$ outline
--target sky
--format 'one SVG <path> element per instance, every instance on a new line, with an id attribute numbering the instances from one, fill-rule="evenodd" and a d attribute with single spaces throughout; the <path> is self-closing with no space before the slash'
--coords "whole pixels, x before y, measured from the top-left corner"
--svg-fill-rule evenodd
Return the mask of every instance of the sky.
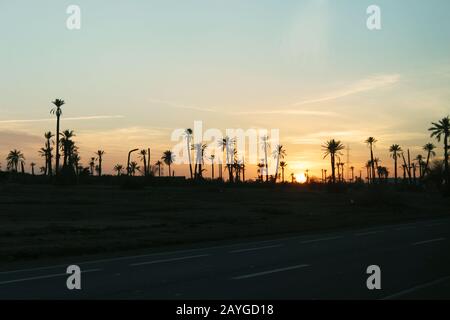
<path id="1" fill-rule="evenodd" d="M 5 156 L 13 148 L 21 149 L 29 163 L 44 164 L 37 151 L 44 143 L 43 132 L 55 130 L 55 119 L 49 114 L 52 99 L 65 99 L 61 128 L 75 130 L 83 164 L 87 166 L 96 149 L 105 150 L 104 171 L 109 172 L 116 163 L 125 163 L 129 148 L 152 148 L 152 162 L 158 160 L 163 151 L 171 148 L 170 134 L 174 129 L 192 127 L 195 120 L 203 121 L 204 128 L 280 129 L 280 142 L 287 150 L 288 173 L 302 173 L 308 168 L 312 174 L 320 176 L 320 169 L 329 167 L 329 159 L 324 159 L 321 146 L 327 139 L 338 139 L 350 147 L 350 161 L 357 173 L 368 159 L 369 151 L 363 140 L 370 136 L 377 137 L 375 152 L 385 166 L 392 167 L 387 148 L 395 142 L 417 155 L 423 145 L 431 140 L 427 131 L 432 121 L 437 121 L 450 113 L 450 2 L 446 0 L 339 0 L 226 0 L 141 1 L 72 0 L 10 1 L 0 0 L 0 163 L 6 168 Z M 380 6 L 382 30 L 371 31 L 366 27 L 367 7 L 373 4 Z M 81 10 L 81 30 L 69 30 L 66 26 L 68 5 L 78 5 Z M 178 175 L 187 173 L 185 166 L 174 169 Z"/>

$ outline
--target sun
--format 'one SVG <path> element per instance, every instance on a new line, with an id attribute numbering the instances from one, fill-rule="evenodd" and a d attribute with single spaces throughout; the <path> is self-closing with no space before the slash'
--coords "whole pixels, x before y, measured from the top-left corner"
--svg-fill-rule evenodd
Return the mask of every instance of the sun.
<path id="1" fill-rule="evenodd" d="M 303 173 L 297 173 L 295 176 L 297 182 L 302 184 L 307 182 L 307 178 L 305 174 Z"/>

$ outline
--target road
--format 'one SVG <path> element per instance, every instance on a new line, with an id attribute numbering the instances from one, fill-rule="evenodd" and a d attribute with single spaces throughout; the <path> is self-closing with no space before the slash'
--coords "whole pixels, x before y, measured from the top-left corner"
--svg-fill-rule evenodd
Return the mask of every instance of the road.
<path id="1" fill-rule="evenodd" d="M 450 299 L 450 219 L 445 219 L 376 227 L 370 229 L 335 232 L 323 234 L 283 238 L 177 251 L 144 254 L 136 256 L 120 257 L 85 262 L 69 261 L 64 265 L 46 266 L 30 269 L 0 271 L 0 299 L 245 299 Z M 68 290 L 66 286 L 66 267 L 72 264 L 78 264 L 82 271 L 81 280 L 82 290 Z M 366 281 L 369 276 L 366 272 L 369 265 L 378 265 L 381 269 L 381 290 L 367 290 Z"/>

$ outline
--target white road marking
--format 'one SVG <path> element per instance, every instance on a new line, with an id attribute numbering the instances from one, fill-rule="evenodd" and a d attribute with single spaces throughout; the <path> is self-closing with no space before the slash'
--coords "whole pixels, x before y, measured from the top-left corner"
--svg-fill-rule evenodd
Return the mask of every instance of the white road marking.
<path id="1" fill-rule="evenodd" d="M 413 245 L 419 245 L 426 244 L 430 243 L 443 241 L 447 239 L 445 238 L 436 238 L 438 239 L 433 239 L 424 241 L 420 241 L 420 242 L 413 243 Z"/>
<path id="2" fill-rule="evenodd" d="M 318 242 L 332 240 L 343 238 L 342 236 L 338 236 L 336 237 L 332 237 L 316 239 L 301 241 L 302 244 L 304 244 Z"/>
<path id="3" fill-rule="evenodd" d="M 382 298 L 382 300 L 387 300 L 396 298 L 413 292 L 418 290 L 432 286 L 438 284 L 447 280 L 450 280 L 450 276 L 446 276 L 448 277 L 441 278 L 431 282 L 423 284 L 423 285 L 416 286 L 406 290 L 401 291 L 397 293 L 390 295 L 386 297 Z"/>
<path id="4" fill-rule="evenodd" d="M 229 253 L 241 253 L 245 252 L 261 250 L 280 247 L 283 245 L 279 244 L 278 245 L 274 245 L 261 247 L 253 248 L 243 249 L 230 251 Z"/>
<path id="5" fill-rule="evenodd" d="M 379 231 L 372 231 L 360 233 L 357 233 L 354 235 L 359 236 L 363 236 L 382 233 L 385 231 L 381 230 L 377 230 Z"/>
<path id="6" fill-rule="evenodd" d="M 189 256 L 176 258 L 157 260 L 149 261 L 145 262 L 137 263 L 130 264 L 130 266 L 135 266 L 148 265 L 162 263 L 178 261 L 184 260 L 193 259 L 197 258 L 211 256 L 208 254 L 205 254 L 201 255 Z"/>
<path id="7" fill-rule="evenodd" d="M 12 280 L 4 281 L 0 282 L 0 285 L 27 281 L 44 279 L 51 278 L 59 277 L 63 276 L 67 276 L 70 274 L 64 273 L 58 273 L 60 274 L 55 274 L 39 276 L 26 278 Z M 97 272 L 103 270 L 101 269 L 92 269 L 88 270 L 84 270 L 86 271 L 81 270 L 82 275 L 84 273 Z"/>
<path id="8" fill-rule="evenodd" d="M 286 271 L 303 268 L 308 267 L 310 266 L 306 264 L 301 264 L 303 265 L 298 265 L 282 268 L 270 270 L 262 272 L 255 273 L 239 276 L 231 278 L 234 280 L 238 280 L 256 277 L 270 274 L 275 273 Z"/>

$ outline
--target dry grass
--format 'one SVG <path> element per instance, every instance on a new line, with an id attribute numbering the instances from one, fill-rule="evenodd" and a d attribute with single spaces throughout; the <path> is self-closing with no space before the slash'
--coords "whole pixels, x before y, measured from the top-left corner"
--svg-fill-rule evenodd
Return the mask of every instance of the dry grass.
<path id="1" fill-rule="evenodd" d="M 317 231 L 364 226 L 448 215 L 449 200 L 433 194 L 358 190 L 338 194 L 285 187 L 272 188 L 207 186 L 149 187 L 138 190 L 124 190 L 117 187 L 93 186 L 58 187 L 42 185 L 35 186 L 4 184 L 0 186 L 0 261 L 8 262 L 66 256 L 113 252 L 117 251 L 215 240 L 245 238 L 256 236 Z"/>

